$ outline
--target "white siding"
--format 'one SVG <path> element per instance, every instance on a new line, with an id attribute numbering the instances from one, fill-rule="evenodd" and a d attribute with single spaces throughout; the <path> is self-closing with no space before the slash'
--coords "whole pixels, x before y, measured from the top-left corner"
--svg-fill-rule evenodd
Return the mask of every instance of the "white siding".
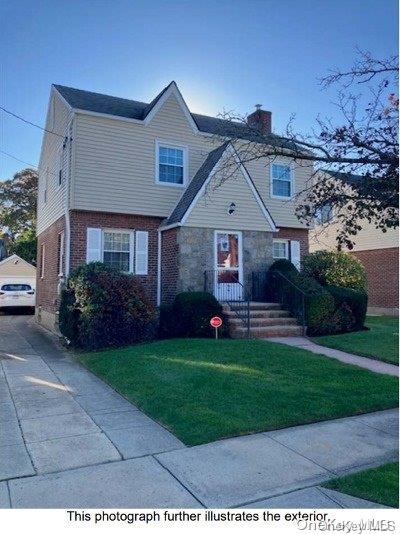
<path id="1" fill-rule="evenodd" d="M 38 235 L 49 226 L 63 215 L 65 208 L 65 204 L 66 188 L 68 183 L 69 161 L 71 154 L 71 143 L 67 143 L 65 149 L 62 148 L 64 140 L 61 136 L 45 132 L 43 139 L 39 168 L 38 201 L 38 210 L 37 233 Z M 67 136 L 71 115 L 69 108 L 59 96 L 56 91 L 52 91 L 50 99 L 48 112 L 46 122 L 46 129 L 52 132 Z M 58 184 L 60 165 L 62 165 L 63 175 L 63 183 L 60 188 Z M 47 202 L 44 201 L 44 190 L 47 189 Z"/>
<path id="2" fill-rule="evenodd" d="M 354 238 L 355 245 L 353 251 L 371 250 L 398 247 L 399 245 L 399 236 L 398 229 L 390 229 L 385 233 L 375 228 L 374 225 L 364 221 L 361 225 L 362 229 Z M 336 237 L 339 227 L 337 223 L 331 222 L 326 228 L 319 226 L 310 231 L 309 240 L 310 252 L 324 249 L 333 250 L 337 249 Z"/>
<path id="3" fill-rule="evenodd" d="M 219 229 L 272 231 L 263 213 L 246 180 L 241 171 L 238 170 L 225 181 L 221 181 L 221 176 L 217 173 L 211 180 L 202 196 L 200 197 L 190 213 L 186 222 L 185 226 L 214 228 Z M 228 213 L 228 209 L 231 203 L 235 203 L 235 211 L 231 214 Z"/>
<path id="4" fill-rule="evenodd" d="M 76 147 L 76 164 L 74 202 L 74 209 L 102 210 L 111 212 L 132 213 L 167 217 L 170 213 L 183 192 L 182 188 L 156 184 L 155 179 L 155 147 L 156 139 L 188 146 L 189 180 L 193 177 L 212 147 L 211 143 L 192 131 L 175 97 L 171 96 L 154 118 L 147 126 L 140 124 L 79 114 L 77 116 Z"/>
<path id="5" fill-rule="evenodd" d="M 75 184 L 72 196 L 72 207 L 76 209 L 138 214 L 167 217 L 176 205 L 183 191 L 181 188 L 155 184 L 155 143 L 157 139 L 188 146 L 189 180 L 191 180 L 211 150 L 218 144 L 215 138 L 193 132 L 174 95 L 172 95 L 148 125 L 115 119 L 83 114 L 76 114 L 75 157 Z M 294 213 L 295 199 L 287 202 L 270 198 L 270 190 L 269 161 L 259 160 L 246 165 L 260 194 L 278 226 L 302 227 Z M 303 190 L 311 173 L 310 166 L 294 166 L 295 194 Z M 236 194 L 236 185 L 232 182 L 232 193 Z"/>
<path id="6" fill-rule="evenodd" d="M 309 185 L 313 168 L 306 162 L 297 163 L 287 158 L 279 157 L 281 158 L 265 158 L 246 163 L 246 167 L 254 183 L 270 212 L 275 222 L 278 227 L 289 227 L 304 228 L 304 224 L 299 220 L 295 214 L 295 207 L 304 195 L 304 192 Z M 286 163 L 292 166 L 293 178 L 293 196 L 291 200 L 283 200 L 271 198 L 271 163 Z"/>

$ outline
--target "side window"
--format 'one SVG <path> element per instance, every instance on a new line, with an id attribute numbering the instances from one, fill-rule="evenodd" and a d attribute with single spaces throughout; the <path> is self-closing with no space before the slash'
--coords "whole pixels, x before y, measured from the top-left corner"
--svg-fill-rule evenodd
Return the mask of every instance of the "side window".
<path id="1" fill-rule="evenodd" d="M 43 279 L 44 279 L 45 269 L 45 244 L 41 244 L 40 251 L 40 278 Z"/>
<path id="2" fill-rule="evenodd" d="M 64 241 L 64 232 L 60 232 L 58 235 L 58 274 L 59 276 L 63 276 L 64 272 L 64 257 L 65 253 L 64 250 L 65 246 Z"/>
<path id="3" fill-rule="evenodd" d="M 333 212 L 331 204 L 327 204 L 316 210 L 315 216 L 315 220 L 317 224 L 323 224 L 327 223 L 331 220 L 333 216 Z"/>

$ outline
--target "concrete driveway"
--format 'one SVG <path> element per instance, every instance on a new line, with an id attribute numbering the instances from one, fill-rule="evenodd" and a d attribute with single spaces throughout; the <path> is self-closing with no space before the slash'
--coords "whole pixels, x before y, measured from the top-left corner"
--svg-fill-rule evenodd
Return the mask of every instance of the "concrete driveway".
<path id="1" fill-rule="evenodd" d="M 56 343 L 52 337 L 35 325 L 33 316 L 0 316 L 0 507 L 121 508 L 276 507 L 315 507 L 319 508 L 370 507 L 376 505 L 321 488 L 319 483 L 339 474 L 394 460 L 397 456 L 398 415 L 396 410 L 224 440 L 209 444 L 188 448 L 170 433 L 69 357 Z"/>

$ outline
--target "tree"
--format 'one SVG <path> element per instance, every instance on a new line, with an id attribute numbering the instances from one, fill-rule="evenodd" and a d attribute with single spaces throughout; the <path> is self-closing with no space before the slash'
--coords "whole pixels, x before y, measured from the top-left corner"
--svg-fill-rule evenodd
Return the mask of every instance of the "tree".
<path id="1" fill-rule="evenodd" d="M 27 229 L 20 234 L 15 240 L 10 243 L 9 248 L 9 254 L 16 254 L 28 262 L 32 264 L 36 265 L 37 249 L 37 244 L 36 231 L 33 229 Z"/>
<path id="2" fill-rule="evenodd" d="M 13 178 L 0 183 L 0 234 L 5 247 L 9 254 L 16 253 L 27 261 L 31 262 L 35 260 L 36 256 L 36 216 L 38 175 L 36 170 L 27 168 L 15 174 Z"/>
<path id="3" fill-rule="evenodd" d="M 248 124 L 247 117 L 238 117 L 229 112 L 222 117 L 241 123 L 241 129 L 237 128 L 233 136 L 233 142 L 243 164 L 255 159 L 285 156 L 296 161 L 298 165 L 314 165 L 314 171 L 306 189 L 300 192 L 297 215 L 300 220 L 310 224 L 323 206 L 334 206 L 336 218 L 341 225 L 337 237 L 339 248 L 343 245 L 352 248 L 354 237 L 361 228 L 360 222 L 364 219 L 383 231 L 398 226 L 399 161 L 398 156 L 398 121 L 399 99 L 397 94 L 398 74 L 398 56 L 393 56 L 382 60 L 373 58 L 370 53 L 358 51 L 358 56 L 352 68 L 344 71 L 336 69 L 319 81 L 323 87 L 340 86 L 336 103 L 343 119 L 336 125 L 331 120 L 318 118 L 313 133 L 306 135 L 295 134 L 292 118 L 284 135 L 273 135 Z M 328 179 L 321 169 L 330 170 Z M 353 94 L 355 87 L 362 93 Z"/>
<path id="4" fill-rule="evenodd" d="M 38 175 L 36 170 L 28 168 L 15 174 L 13 178 L 0 183 L 0 228 L 2 232 L 8 236 L 12 241 L 26 230 L 30 230 L 35 229 L 36 225 L 37 194 L 38 182 Z"/>

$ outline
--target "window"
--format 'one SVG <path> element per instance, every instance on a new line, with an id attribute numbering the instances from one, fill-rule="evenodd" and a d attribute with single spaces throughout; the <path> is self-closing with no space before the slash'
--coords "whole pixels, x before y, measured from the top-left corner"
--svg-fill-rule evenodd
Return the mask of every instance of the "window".
<path id="1" fill-rule="evenodd" d="M 103 233 L 103 262 L 107 265 L 121 271 L 128 272 L 132 271 L 132 261 L 133 251 L 131 245 L 132 238 L 131 237 L 131 232 L 105 231 Z"/>
<path id="2" fill-rule="evenodd" d="M 272 164 L 272 170 L 271 168 L 272 177 L 271 196 L 281 198 L 291 198 L 293 185 L 292 184 L 292 171 L 289 165 L 277 164 Z"/>
<path id="3" fill-rule="evenodd" d="M 6 291 L 4 292 L 11 291 L 31 291 L 32 289 L 32 287 L 30 285 L 26 284 L 6 284 L 1 287 L 1 291 Z"/>
<path id="4" fill-rule="evenodd" d="M 40 250 L 40 278 L 43 279 L 44 277 L 44 271 L 45 253 L 45 246 L 46 245 L 42 244 Z"/>
<path id="5" fill-rule="evenodd" d="M 329 222 L 332 218 L 333 214 L 331 205 L 327 204 L 316 210 L 315 217 L 316 223 L 319 224 L 324 224 Z"/>
<path id="6" fill-rule="evenodd" d="M 289 259 L 289 242 L 284 240 L 274 240 L 273 243 L 273 258 L 276 259 Z"/>
<path id="7" fill-rule="evenodd" d="M 58 274 L 59 276 L 63 276 L 64 270 L 64 232 L 62 232 L 58 234 Z"/>
<path id="8" fill-rule="evenodd" d="M 187 149 L 183 147 L 176 147 L 164 144 L 157 143 L 156 146 L 157 153 L 156 154 L 157 167 L 156 172 L 156 181 L 163 184 L 177 186 L 185 185 L 187 169 Z"/>

